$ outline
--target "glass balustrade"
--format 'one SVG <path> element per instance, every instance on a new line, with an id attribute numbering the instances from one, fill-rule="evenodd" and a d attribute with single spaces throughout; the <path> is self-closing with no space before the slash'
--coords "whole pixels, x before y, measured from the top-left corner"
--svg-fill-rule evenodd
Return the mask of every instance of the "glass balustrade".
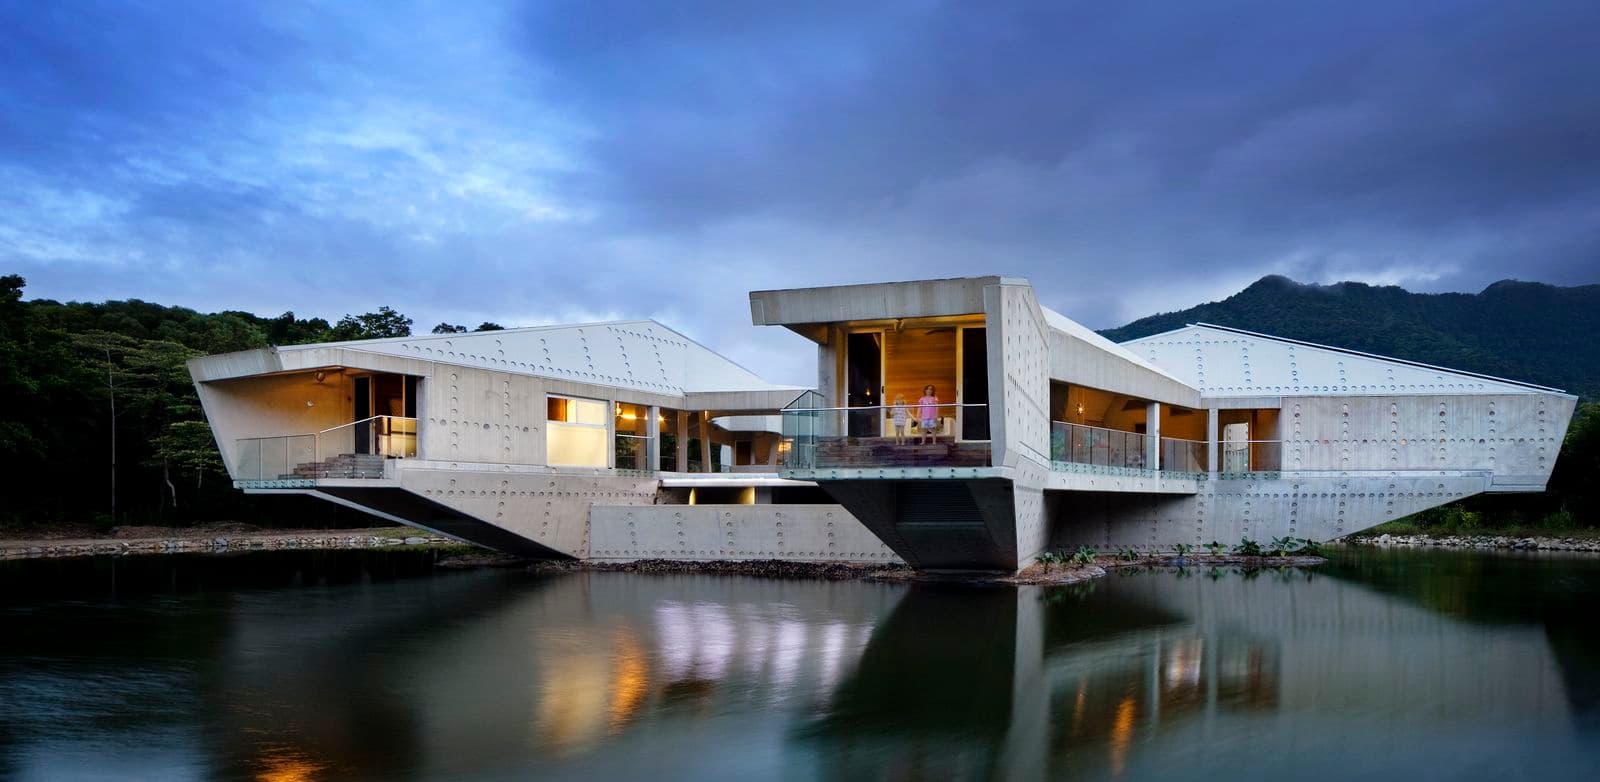
<path id="1" fill-rule="evenodd" d="M 1282 458 L 1283 442 L 1275 440 L 1223 440 L 1219 445 L 1221 466 L 1219 472 L 1223 475 L 1240 475 L 1252 473 L 1277 472 L 1282 470 Z"/>
<path id="2" fill-rule="evenodd" d="M 1058 462 L 1137 470 L 1148 468 L 1148 456 L 1151 437 L 1145 434 L 1065 422 L 1054 421 L 1051 430 L 1051 461 Z"/>
<path id="3" fill-rule="evenodd" d="M 990 442 L 961 439 L 961 421 L 986 416 L 987 404 L 887 405 L 868 405 L 845 407 L 826 407 L 820 395 L 809 391 L 781 412 L 783 442 L 779 450 L 782 467 L 792 470 L 843 468 L 922 467 L 985 467 L 990 465 Z"/>
<path id="4" fill-rule="evenodd" d="M 1164 472 L 1199 474 L 1207 473 L 1208 468 L 1208 442 L 1176 438 L 1162 438 L 1161 440 L 1161 455 L 1159 469 Z"/>
<path id="5" fill-rule="evenodd" d="M 369 478 L 382 477 L 382 460 L 390 458 L 413 458 L 417 456 L 417 418 L 395 416 L 376 416 L 311 433 L 238 439 L 236 443 L 235 478 L 239 480 L 269 480 L 338 477 Z"/>

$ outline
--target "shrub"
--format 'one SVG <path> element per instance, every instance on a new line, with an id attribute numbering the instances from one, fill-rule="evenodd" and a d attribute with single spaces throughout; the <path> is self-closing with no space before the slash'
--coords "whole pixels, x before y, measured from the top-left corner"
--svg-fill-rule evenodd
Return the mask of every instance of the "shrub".
<path id="1" fill-rule="evenodd" d="M 1081 545 L 1070 557 L 1071 563 L 1083 565 L 1092 564 L 1095 560 L 1097 556 L 1096 550 Z"/>
<path id="2" fill-rule="evenodd" d="M 1262 556 L 1262 547 L 1256 542 L 1247 538 L 1242 538 L 1239 544 L 1232 549 L 1234 553 L 1244 556 L 1253 556 L 1257 557 Z"/>
<path id="3" fill-rule="evenodd" d="M 1577 526 L 1573 515 L 1568 511 L 1563 509 L 1543 516 L 1539 524 L 1542 529 L 1549 532 L 1560 533 L 1568 532 Z"/>

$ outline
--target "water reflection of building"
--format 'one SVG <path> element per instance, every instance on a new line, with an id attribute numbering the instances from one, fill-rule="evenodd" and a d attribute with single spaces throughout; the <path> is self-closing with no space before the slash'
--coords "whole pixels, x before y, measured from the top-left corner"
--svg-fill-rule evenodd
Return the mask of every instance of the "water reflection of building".
<path id="1" fill-rule="evenodd" d="M 961 778 L 996 775 L 1018 778 L 1168 775 L 1237 764 L 1264 772 L 1295 774 L 1297 758 L 1282 747 L 1327 739 L 1322 722 L 1370 713 L 1422 733 L 1532 723 L 1559 735 L 1571 718 L 1550 648 L 1537 628 L 1486 628 L 1409 605 L 1360 585 L 1295 572 L 1252 580 L 1228 572 L 1215 581 L 1158 574 L 1063 590 L 979 590 L 956 596 L 940 589 L 914 588 L 874 635 L 855 673 L 842 683 L 832 708 L 797 736 L 829 761 L 828 774 L 841 778 Z M 1205 743 L 1217 735 L 1234 739 L 1217 747 Z"/>

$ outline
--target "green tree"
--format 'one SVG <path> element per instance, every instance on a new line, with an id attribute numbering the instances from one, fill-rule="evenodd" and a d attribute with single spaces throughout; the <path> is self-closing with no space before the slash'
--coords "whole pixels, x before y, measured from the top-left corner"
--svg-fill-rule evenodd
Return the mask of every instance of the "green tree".
<path id="1" fill-rule="evenodd" d="M 327 336 L 329 341 L 337 341 L 410 336 L 413 320 L 386 306 L 382 306 L 377 311 L 356 316 L 346 315 L 335 324 Z"/>
<path id="2" fill-rule="evenodd" d="M 441 322 L 434 327 L 431 333 L 436 334 L 442 334 L 465 333 L 467 330 L 465 326 L 456 325 L 444 322 Z"/>
<path id="3" fill-rule="evenodd" d="M 494 322 L 486 322 L 488 321 L 482 323 L 473 330 L 479 332 L 504 330 L 506 328 Z"/>
<path id="4" fill-rule="evenodd" d="M 155 442 L 170 422 L 199 414 L 186 367 L 187 360 L 202 354 L 197 350 L 166 340 L 142 340 L 111 332 L 91 331 L 77 336 L 75 342 L 92 363 L 97 363 L 104 381 L 100 395 L 105 402 L 109 485 L 110 518 L 118 519 L 119 434 L 133 435 L 141 446 Z M 133 424 L 128 432 L 122 433 L 121 418 L 132 416 Z"/>

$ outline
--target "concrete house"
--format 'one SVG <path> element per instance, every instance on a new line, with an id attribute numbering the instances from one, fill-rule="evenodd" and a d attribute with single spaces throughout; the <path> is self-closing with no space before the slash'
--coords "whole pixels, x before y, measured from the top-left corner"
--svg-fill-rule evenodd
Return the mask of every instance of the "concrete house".
<path id="1" fill-rule="evenodd" d="M 1577 399 L 1554 389 L 1202 324 L 1118 345 L 1040 304 L 1027 281 L 1002 276 L 751 292 L 752 322 L 787 327 L 816 344 L 816 388 L 775 386 L 658 322 L 634 321 L 280 347 L 197 359 L 189 365 L 231 477 L 244 492 L 306 494 L 494 548 L 548 557 L 904 561 L 919 567 L 1016 570 L 1050 547 L 1154 547 L 1287 536 L 1327 540 L 1475 493 L 1542 491 Z"/>

